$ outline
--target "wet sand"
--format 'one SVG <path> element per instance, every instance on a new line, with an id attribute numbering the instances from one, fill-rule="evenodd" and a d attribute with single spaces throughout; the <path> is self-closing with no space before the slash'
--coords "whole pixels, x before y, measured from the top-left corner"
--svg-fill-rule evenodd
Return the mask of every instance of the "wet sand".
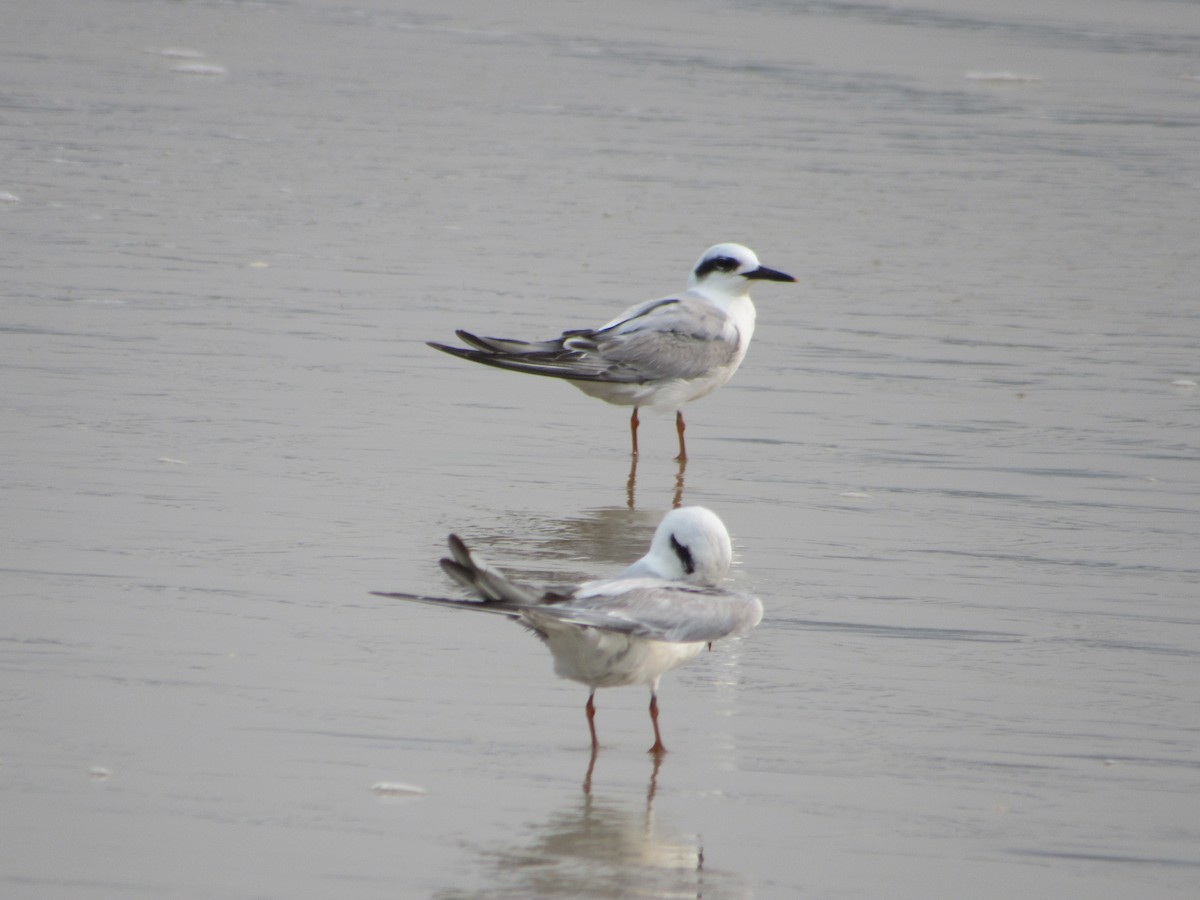
<path id="1" fill-rule="evenodd" d="M 505 11 L 487 3 L 139 2 L 49 0 L 0 13 L 0 220 L 3 260 L 0 576 L 6 613 L 0 640 L 0 884 L 6 897 L 1192 897 L 1200 874 L 1198 663 L 1200 656 L 1200 315 L 1195 224 L 1200 214 L 1200 23 L 1187 3 L 1042 4 L 622 3 Z M 735 536 L 735 584 L 764 599 L 763 625 L 665 678 L 660 695 L 667 758 L 654 766 L 642 689 L 599 693 L 600 755 L 590 760 L 582 686 L 554 679 L 546 651 L 505 621 L 379 601 L 368 590 L 451 591 L 436 564 L 451 529 L 530 582 L 560 583 L 608 574 L 632 561 L 675 500 L 712 506 Z M 643 415 L 640 462 L 631 483 L 626 414 L 563 385 L 472 366 L 425 348 L 458 328 L 533 338 L 603 322 L 630 303 L 676 291 L 704 247 L 739 240 L 801 283 L 759 288 L 755 343 L 733 383 L 687 409 L 690 462 L 678 469 L 670 417 Z"/>

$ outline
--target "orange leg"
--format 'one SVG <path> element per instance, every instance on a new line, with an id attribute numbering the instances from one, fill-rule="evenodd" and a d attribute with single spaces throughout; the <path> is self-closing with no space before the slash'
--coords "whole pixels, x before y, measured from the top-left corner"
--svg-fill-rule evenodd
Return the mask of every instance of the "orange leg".
<path id="1" fill-rule="evenodd" d="M 687 456 L 684 435 L 686 426 L 682 415 L 682 411 L 678 410 L 676 418 L 676 425 L 680 451 L 675 460 L 682 462 L 687 460 Z"/>
<path id="2" fill-rule="evenodd" d="M 638 457 L 638 444 L 637 433 L 639 425 L 638 408 L 634 407 L 630 421 L 630 425 L 632 442 L 632 456 Z"/>
<path id="3" fill-rule="evenodd" d="M 658 707 L 656 693 L 652 690 L 649 710 L 655 736 L 655 744 L 648 751 L 658 757 L 666 753 L 666 749 L 662 742 L 658 722 Z"/>
<path id="4" fill-rule="evenodd" d="M 589 695 L 587 703 L 585 707 L 591 736 L 593 754 L 599 747 L 599 745 L 594 720 L 595 715 L 594 694 L 593 690 Z"/>

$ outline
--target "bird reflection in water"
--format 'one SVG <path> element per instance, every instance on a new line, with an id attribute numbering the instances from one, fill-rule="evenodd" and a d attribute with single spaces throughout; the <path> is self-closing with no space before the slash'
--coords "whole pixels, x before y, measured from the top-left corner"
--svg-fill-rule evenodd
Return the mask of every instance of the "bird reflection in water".
<path id="1" fill-rule="evenodd" d="M 687 457 L 676 458 L 678 466 L 675 479 L 672 508 L 678 508 L 682 505 L 685 485 L 685 475 L 687 464 Z M 638 459 L 635 454 L 631 459 L 630 469 L 626 484 L 626 496 L 627 508 L 631 510 L 635 509 L 635 501 Z"/>
<path id="2" fill-rule="evenodd" d="M 617 797 L 603 797 L 592 787 L 598 754 L 591 754 L 581 792 L 542 822 L 518 831 L 529 836 L 522 844 L 479 854 L 488 863 L 488 889 L 476 895 L 456 891 L 445 896 L 618 898 L 641 897 L 702 898 L 753 898 L 752 882 L 740 874 L 706 868 L 702 836 L 658 821 L 654 807 L 664 757 L 654 757 L 644 799 L 635 800 L 623 794 Z"/>

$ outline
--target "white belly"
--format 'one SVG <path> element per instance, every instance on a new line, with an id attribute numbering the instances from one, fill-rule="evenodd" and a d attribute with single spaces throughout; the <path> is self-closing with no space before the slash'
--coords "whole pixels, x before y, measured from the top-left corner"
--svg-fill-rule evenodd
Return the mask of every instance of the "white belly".
<path id="1" fill-rule="evenodd" d="M 655 683 L 662 674 L 691 660 L 704 648 L 704 643 L 674 643 L 650 640 L 587 628 L 572 627 L 551 630 L 545 640 L 554 657 L 556 675 L 581 682 L 595 688 Z"/>
<path id="2" fill-rule="evenodd" d="M 586 394 L 616 405 L 644 407 L 667 412 L 677 410 L 687 403 L 705 396 L 723 385 L 732 377 L 737 368 L 736 364 L 717 370 L 703 378 L 691 379 L 676 379 L 663 382 L 636 384 L 576 381 L 571 383 Z"/>

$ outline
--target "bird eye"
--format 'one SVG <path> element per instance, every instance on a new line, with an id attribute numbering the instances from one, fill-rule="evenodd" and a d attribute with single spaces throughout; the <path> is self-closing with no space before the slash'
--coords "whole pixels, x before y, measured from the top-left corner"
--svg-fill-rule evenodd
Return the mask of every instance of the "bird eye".
<path id="1" fill-rule="evenodd" d="M 695 271 L 695 275 L 697 279 L 702 279 L 707 275 L 714 271 L 728 272 L 736 270 L 741 264 L 740 261 L 732 257 L 724 256 L 717 256 L 703 261 L 698 265 Z"/>
<path id="2" fill-rule="evenodd" d="M 695 570 L 695 565 L 689 548 L 679 542 L 673 534 L 671 537 L 671 547 L 679 559 L 683 567 L 685 574 L 693 574 Z"/>

